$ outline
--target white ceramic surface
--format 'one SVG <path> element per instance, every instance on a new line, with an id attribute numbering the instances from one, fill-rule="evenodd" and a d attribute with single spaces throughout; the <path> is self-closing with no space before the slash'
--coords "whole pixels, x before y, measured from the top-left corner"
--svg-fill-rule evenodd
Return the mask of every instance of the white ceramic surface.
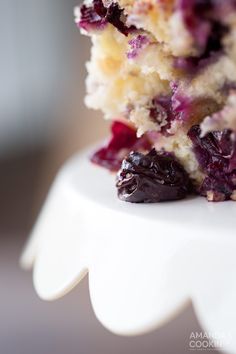
<path id="1" fill-rule="evenodd" d="M 89 272 L 90 294 L 95 313 L 100 321 L 109 329 L 118 334 L 130 335 L 144 333 L 161 325 L 177 313 L 188 301 L 192 300 L 197 315 L 204 328 L 211 333 L 218 333 L 225 338 L 224 348 L 236 354 L 236 281 L 235 277 L 236 265 L 236 238 L 235 229 L 236 203 L 230 202 L 215 204 L 209 203 L 201 197 L 175 202 L 145 205 L 124 203 L 117 199 L 113 175 L 89 163 L 88 158 L 89 152 L 84 152 L 68 162 L 59 173 L 21 260 L 24 267 L 34 267 L 34 283 L 38 295 L 45 300 L 53 300 L 66 294 Z"/>

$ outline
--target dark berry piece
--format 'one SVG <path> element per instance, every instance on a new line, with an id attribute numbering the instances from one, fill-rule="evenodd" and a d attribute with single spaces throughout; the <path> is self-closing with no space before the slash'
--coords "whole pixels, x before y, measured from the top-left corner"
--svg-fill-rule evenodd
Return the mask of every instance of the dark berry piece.
<path id="1" fill-rule="evenodd" d="M 78 24 L 80 28 L 84 29 L 85 31 L 96 30 L 100 30 L 104 28 L 107 23 L 105 16 L 106 16 L 106 10 L 102 2 L 102 0 L 94 0 L 92 4 L 88 6 L 84 3 L 80 8 L 80 20 Z"/>
<path id="2" fill-rule="evenodd" d="M 210 201 L 218 202 L 221 201 L 230 200 L 234 190 L 236 189 L 236 185 L 235 183 L 233 184 L 232 178 L 236 178 L 236 173 L 235 176 L 227 174 L 219 174 L 215 176 L 212 174 L 210 175 L 205 177 L 201 186 L 199 190 L 201 195 L 205 196 Z"/>
<path id="3" fill-rule="evenodd" d="M 112 171 L 118 171 L 124 158 L 130 151 L 134 149 L 139 150 L 150 150 L 151 144 L 147 137 L 145 135 L 138 139 L 136 135 L 136 130 L 129 126 L 123 123 L 118 121 L 114 121 L 111 128 L 112 136 L 110 140 L 106 146 L 100 149 L 91 157 L 91 161 L 96 164 Z"/>
<path id="4" fill-rule="evenodd" d="M 126 36 L 131 32 L 135 30 L 135 26 L 128 27 L 125 23 L 126 17 L 124 13 L 123 9 L 120 8 L 118 4 L 112 2 L 108 7 L 104 6 L 102 0 L 95 0 L 89 5 L 83 4 L 80 8 L 80 20 L 78 26 L 89 32 L 91 30 L 102 30 L 109 23 L 113 25 L 119 31 Z"/>
<path id="5" fill-rule="evenodd" d="M 121 200 L 133 203 L 151 203 L 172 200 L 177 200 L 185 198 L 187 194 L 191 192 L 191 183 L 187 173 L 173 155 L 163 152 L 157 152 L 154 148 L 147 155 L 137 152 L 132 152 L 123 160 L 121 168 L 118 173 L 116 186 L 118 190 L 118 195 Z"/>
<path id="6" fill-rule="evenodd" d="M 201 168 L 206 176 L 199 190 L 200 194 L 208 197 L 208 200 L 214 201 L 218 201 L 231 199 L 233 194 L 236 189 L 236 136 L 231 130 L 215 131 L 207 134 L 203 137 L 201 137 L 201 130 L 199 125 L 195 125 L 189 130 L 188 135 L 192 142 L 193 146 L 193 150 Z"/>
<path id="7" fill-rule="evenodd" d="M 190 130 L 188 134 L 193 144 L 193 149 L 200 165 L 204 172 L 218 174 L 232 172 L 232 170 L 236 169 L 235 158 L 236 148 L 236 144 L 235 137 L 231 130 L 215 131 L 207 134 L 203 137 L 201 137 L 201 130 L 199 125 L 195 125 Z"/>

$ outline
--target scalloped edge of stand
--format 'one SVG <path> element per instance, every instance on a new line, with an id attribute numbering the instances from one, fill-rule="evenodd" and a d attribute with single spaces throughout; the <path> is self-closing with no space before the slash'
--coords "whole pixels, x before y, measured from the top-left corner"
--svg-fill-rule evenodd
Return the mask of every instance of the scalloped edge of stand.
<path id="1" fill-rule="evenodd" d="M 22 265 L 26 268 L 34 267 L 34 282 L 36 290 L 40 297 L 47 300 L 57 299 L 71 290 L 89 272 L 89 281 L 91 298 L 95 313 L 104 326 L 118 334 L 131 335 L 144 333 L 161 325 L 178 313 L 185 303 L 191 299 L 201 323 L 210 331 L 218 331 L 224 326 L 233 330 L 236 338 L 234 303 L 236 296 L 236 285 L 232 278 L 232 270 L 236 268 L 235 252 L 236 242 L 234 227 L 236 208 L 234 201 L 216 204 L 209 203 L 203 198 L 198 197 L 181 201 L 156 204 L 130 204 L 119 201 L 116 195 L 114 175 L 88 162 L 89 151 L 85 151 L 72 158 L 60 171 L 53 185 L 21 260 Z M 223 299 L 226 307 L 226 316 L 221 312 Z M 236 349 L 236 339 L 229 348 Z M 207 278 L 211 280 L 206 288 Z"/>

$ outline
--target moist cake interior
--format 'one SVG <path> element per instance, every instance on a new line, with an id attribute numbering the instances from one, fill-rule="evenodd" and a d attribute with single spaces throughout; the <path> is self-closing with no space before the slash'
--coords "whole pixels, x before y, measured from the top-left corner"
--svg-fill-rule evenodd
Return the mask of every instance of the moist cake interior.
<path id="1" fill-rule="evenodd" d="M 88 107 L 102 111 L 105 118 L 112 120 L 112 137 L 108 144 L 94 154 L 92 161 L 114 171 L 121 169 L 118 174 L 118 194 L 122 200 L 135 202 L 160 201 L 157 197 L 150 198 L 140 197 L 140 187 L 142 196 L 148 193 L 158 194 L 158 186 L 153 185 L 151 193 L 150 186 L 155 180 L 160 187 L 164 185 L 175 187 L 177 172 L 170 171 L 169 160 L 171 155 L 172 165 L 181 164 L 191 183 L 186 182 L 185 175 L 181 177 L 182 182 L 193 187 L 187 189 L 185 195 L 194 192 L 204 196 L 210 201 L 236 200 L 236 9 L 236 0 L 100 0 L 86 0 L 75 12 L 76 22 L 82 33 L 90 36 L 92 41 L 91 58 L 87 65 L 88 76 L 86 81 L 87 93 L 85 101 Z M 151 165 L 161 169 L 164 157 L 166 161 L 166 174 L 172 174 L 173 181 L 153 173 Z M 166 191 L 166 198 L 158 198 L 163 200 L 181 199 L 183 195 L 173 198 Z M 145 160 L 150 166 L 140 172 L 140 166 Z M 149 177 L 149 190 L 145 183 Z M 155 148 L 156 154 L 150 152 Z"/>

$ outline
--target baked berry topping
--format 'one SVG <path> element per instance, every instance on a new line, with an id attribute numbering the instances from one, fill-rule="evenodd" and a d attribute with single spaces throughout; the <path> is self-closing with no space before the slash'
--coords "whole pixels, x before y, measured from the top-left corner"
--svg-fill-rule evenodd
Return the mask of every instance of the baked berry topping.
<path id="1" fill-rule="evenodd" d="M 199 164 L 206 176 L 199 190 L 201 195 L 207 196 L 208 200 L 215 201 L 228 200 L 232 198 L 236 189 L 236 134 L 228 129 L 221 131 L 215 131 L 207 134 L 203 137 L 201 137 L 201 130 L 199 126 L 195 125 L 190 130 L 188 134 L 193 144 L 193 150 L 199 163 Z"/>
<path id="2" fill-rule="evenodd" d="M 112 2 L 108 7 L 104 6 L 102 0 L 93 0 L 90 5 L 83 4 L 80 8 L 80 19 L 78 23 L 78 26 L 88 32 L 91 30 L 100 30 L 104 29 L 107 24 L 109 23 L 113 25 L 119 31 L 126 36 L 136 28 L 133 26 L 129 27 L 125 25 L 126 20 L 126 16 L 124 14 L 123 10 L 117 4 Z"/>
<path id="3" fill-rule="evenodd" d="M 150 203 L 173 200 L 177 200 L 185 198 L 191 191 L 191 183 L 187 173 L 173 155 L 165 152 L 157 152 L 153 148 L 147 155 L 137 152 L 132 152 L 123 160 L 121 168 L 118 173 L 116 186 L 118 190 L 118 195 L 121 200 L 133 203 Z"/>
<path id="4" fill-rule="evenodd" d="M 136 130 L 129 126 L 119 121 L 114 121 L 111 127 L 112 136 L 110 140 L 106 146 L 100 149 L 91 157 L 91 161 L 96 164 L 105 168 L 111 171 L 118 171 L 124 158 L 131 150 L 146 151 L 150 150 L 151 144 L 147 136 L 143 135 L 141 138 L 137 138 L 136 134 Z"/>

